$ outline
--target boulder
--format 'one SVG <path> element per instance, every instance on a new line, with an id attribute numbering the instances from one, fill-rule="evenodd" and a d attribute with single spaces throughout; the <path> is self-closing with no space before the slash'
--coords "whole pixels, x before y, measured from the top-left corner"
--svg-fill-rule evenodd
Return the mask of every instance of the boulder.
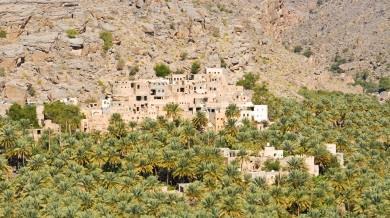
<path id="1" fill-rule="evenodd" d="M 24 57 L 24 49 L 23 45 L 19 44 L 10 44 L 8 45 L 7 45 L 0 47 L 0 59 L 5 58 L 18 59 L 16 58 Z"/>
<path id="2" fill-rule="evenodd" d="M 25 36 L 21 38 L 22 43 L 28 50 L 33 51 L 41 51 L 47 53 L 50 51 L 53 45 L 57 39 L 58 37 L 58 33 L 54 32 L 43 32 L 45 33 L 40 33 L 28 35 Z"/>
<path id="3" fill-rule="evenodd" d="M 118 29 L 113 25 L 108 23 L 103 23 L 99 26 L 104 30 L 110 32 L 114 32 Z"/>
<path id="4" fill-rule="evenodd" d="M 3 92 L 3 96 L 11 101 L 15 102 L 22 105 L 25 104 L 25 103 L 27 99 L 27 88 L 23 84 L 12 81 L 7 83 L 6 82 Z"/>
<path id="5" fill-rule="evenodd" d="M 136 4 L 135 4 L 137 8 L 142 8 L 144 6 L 145 2 L 145 0 L 135 0 L 136 2 Z"/>
<path id="6" fill-rule="evenodd" d="M 154 35 L 155 29 L 154 30 L 154 25 L 152 24 L 147 23 L 143 23 L 142 25 L 142 29 L 144 32 L 145 33 L 150 35 Z"/>
<path id="7" fill-rule="evenodd" d="M 230 60 L 230 61 L 232 65 L 236 65 L 240 63 L 240 60 L 236 57 L 235 57 Z"/>
<path id="8" fill-rule="evenodd" d="M 80 49 L 84 47 L 84 40 L 81 38 L 70 38 L 72 39 L 68 39 L 68 40 L 70 47 L 72 47 L 74 49 Z"/>

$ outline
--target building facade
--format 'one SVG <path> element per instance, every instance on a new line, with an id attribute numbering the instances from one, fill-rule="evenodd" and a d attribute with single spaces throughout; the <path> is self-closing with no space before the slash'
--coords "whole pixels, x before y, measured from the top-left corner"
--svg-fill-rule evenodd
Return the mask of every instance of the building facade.
<path id="1" fill-rule="evenodd" d="M 225 112 L 229 104 L 236 104 L 240 111 L 240 116 L 239 121 L 245 119 L 249 119 L 257 122 L 268 121 L 268 110 L 267 105 L 254 105 L 251 101 L 251 92 L 245 90 L 240 86 L 236 86 L 229 78 L 222 68 L 206 68 L 205 72 L 198 74 L 191 75 L 179 74 L 171 74 L 167 78 L 145 79 L 130 81 L 114 81 L 112 97 L 103 99 L 99 104 L 83 108 L 83 111 L 87 118 L 82 121 L 81 129 L 86 132 L 93 131 L 102 131 L 106 130 L 109 124 L 109 119 L 113 113 L 119 113 L 126 122 L 140 122 L 146 118 L 156 119 L 157 117 L 167 115 L 163 107 L 169 103 L 175 103 L 179 105 L 182 111 L 180 116 L 186 119 L 191 119 L 198 111 L 205 112 L 209 121 L 209 127 L 214 130 L 218 131 L 223 129 L 226 121 Z"/>

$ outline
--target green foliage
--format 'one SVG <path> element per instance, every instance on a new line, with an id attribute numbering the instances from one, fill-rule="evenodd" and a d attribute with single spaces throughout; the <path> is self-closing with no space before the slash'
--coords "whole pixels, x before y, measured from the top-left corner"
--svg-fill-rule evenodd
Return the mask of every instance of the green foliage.
<path id="1" fill-rule="evenodd" d="M 1 29 L 0 30 L 0 38 L 6 38 L 7 36 L 7 32 L 5 30 Z"/>
<path id="2" fill-rule="evenodd" d="M 164 106 L 164 110 L 166 113 L 167 118 L 171 118 L 172 120 L 176 120 L 180 117 L 181 113 L 183 110 L 181 109 L 179 104 L 175 103 L 169 103 Z"/>
<path id="3" fill-rule="evenodd" d="M 70 29 L 66 30 L 67 37 L 70 38 L 75 38 L 79 35 L 79 31 L 76 29 Z"/>
<path id="4" fill-rule="evenodd" d="M 192 120 L 192 122 L 194 126 L 197 130 L 203 132 L 206 127 L 208 123 L 207 115 L 203 112 L 197 112 L 195 116 Z"/>
<path id="5" fill-rule="evenodd" d="M 295 53 L 299 53 L 304 49 L 299 45 L 297 46 L 295 46 L 293 50 L 294 52 Z"/>
<path id="6" fill-rule="evenodd" d="M 238 105 L 233 104 L 229 104 L 227 108 L 226 107 L 225 115 L 227 119 L 236 119 L 240 117 L 240 109 L 236 106 Z"/>
<path id="7" fill-rule="evenodd" d="M 389 91 L 390 89 L 390 77 L 382 77 L 381 79 L 380 77 L 379 84 L 379 90 L 380 92 L 385 91 Z"/>
<path id="8" fill-rule="evenodd" d="M 31 125 L 33 127 L 37 127 L 39 126 L 38 123 L 36 111 L 36 107 L 32 105 L 27 105 L 23 107 L 20 105 L 16 103 L 15 103 L 8 109 L 7 114 L 7 116 L 11 119 L 15 121 L 19 121 L 24 119 L 29 121 L 29 124 L 27 125 Z"/>
<path id="9" fill-rule="evenodd" d="M 254 88 L 256 84 L 259 79 L 259 75 L 254 74 L 250 72 L 249 73 L 245 73 L 243 79 L 239 80 L 236 84 L 236 85 L 245 87 L 243 88 L 249 90 L 250 90 Z"/>
<path id="10" fill-rule="evenodd" d="M 308 58 L 312 55 L 313 55 L 313 53 L 310 48 L 309 48 L 305 49 L 305 51 L 303 53 L 304 56 Z"/>
<path id="11" fill-rule="evenodd" d="M 274 105 L 275 117 L 268 129 L 261 131 L 247 124 L 239 126 L 231 119 L 220 133 L 195 128 L 195 124 L 204 119 L 201 113 L 197 122 L 178 119 L 170 121 L 164 118 L 146 119 L 137 125 L 133 122 L 128 124 L 118 115 L 111 116 L 109 133 L 64 133 L 60 135 L 44 133 L 39 141 L 34 142 L 23 129 L 23 121 L 13 121 L 6 118 L 0 119 L 0 215 L 6 217 L 387 217 L 389 205 L 388 196 L 389 184 L 389 139 L 390 107 L 389 103 L 380 104 L 376 99 L 366 95 L 343 94 L 338 92 L 312 91 L 302 88 L 300 101 L 273 97 L 264 84 L 256 86 L 255 92 L 265 94 L 265 98 L 255 97 L 262 102 L 275 98 L 278 103 Z M 312 155 L 320 168 L 320 176 L 312 177 L 305 171 L 301 158 L 291 159 L 288 163 L 288 176 L 281 173 L 274 185 L 269 184 L 262 178 L 253 179 L 243 174 L 240 168 L 248 157 L 247 149 L 257 153 L 268 142 L 285 151 L 284 155 Z M 334 158 L 325 148 L 324 143 L 337 143 L 339 152 L 344 152 L 345 168 L 334 164 Z M 240 149 L 234 162 L 227 164 L 216 147 L 228 147 Z M 174 192 L 179 183 L 190 183 L 183 193 Z M 268 170 L 277 169 L 277 164 L 269 160 Z M 169 119 L 179 107 L 171 104 Z M 162 186 L 167 186 L 169 191 L 162 191 Z"/>
<path id="12" fill-rule="evenodd" d="M 6 72 L 4 68 L 2 67 L 0 67 L 0 77 L 5 77 L 6 76 Z"/>
<path id="13" fill-rule="evenodd" d="M 270 120 L 273 120 L 278 117 L 280 112 L 276 110 L 281 107 L 281 99 L 278 98 L 273 95 L 269 90 L 267 84 L 263 83 L 255 86 L 253 90 L 252 102 L 256 105 L 268 105 L 269 107 L 268 115 Z"/>
<path id="14" fill-rule="evenodd" d="M 49 103 L 45 103 L 44 108 L 44 115 L 46 119 L 49 119 L 58 124 L 61 126 L 62 131 L 73 131 L 77 129 L 79 127 L 81 119 L 83 119 L 84 115 L 80 112 L 80 108 L 76 106 L 72 105 L 67 105 L 59 101 L 54 101 L 56 102 Z"/>
<path id="15" fill-rule="evenodd" d="M 269 159 L 264 162 L 263 170 L 266 171 L 279 171 L 281 169 L 280 162 L 279 160 L 275 160 Z"/>
<path id="16" fill-rule="evenodd" d="M 337 54 L 336 55 L 333 61 L 335 62 L 331 65 L 330 70 L 334 73 L 342 73 L 343 71 L 340 67 L 340 65 L 344 64 L 348 61 L 344 58 L 343 58 Z"/>
<path id="17" fill-rule="evenodd" d="M 127 127 L 120 114 L 116 113 L 115 113 L 111 116 L 109 125 L 108 130 L 112 135 L 119 139 L 125 136 L 126 135 Z"/>
<path id="18" fill-rule="evenodd" d="M 375 83 L 374 82 L 369 80 L 369 78 L 370 72 L 366 70 L 356 74 L 355 79 L 354 85 L 359 85 L 363 88 L 366 93 L 370 93 L 381 92 L 390 90 L 390 78 L 388 77 L 381 77 L 379 80 L 379 84 Z"/>
<path id="19" fill-rule="evenodd" d="M 171 71 L 169 67 L 169 66 L 163 63 L 159 63 L 161 64 L 156 64 L 154 68 L 154 69 L 156 76 L 161 77 L 165 77 L 169 75 L 170 73 L 171 75 Z"/>
<path id="20" fill-rule="evenodd" d="M 191 68 L 191 74 L 195 74 L 199 73 L 200 69 L 201 69 L 201 65 L 199 61 L 196 61 L 192 63 Z"/>
<path id="21" fill-rule="evenodd" d="M 113 43 L 113 38 L 112 33 L 107 31 L 104 31 L 100 33 L 100 39 L 102 39 L 104 43 L 103 45 L 103 49 L 106 53 L 111 47 L 112 49 Z"/>

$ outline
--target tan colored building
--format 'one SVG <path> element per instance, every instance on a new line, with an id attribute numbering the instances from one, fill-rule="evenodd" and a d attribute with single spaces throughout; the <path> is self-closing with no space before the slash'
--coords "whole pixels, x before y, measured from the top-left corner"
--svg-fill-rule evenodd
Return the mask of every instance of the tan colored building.
<path id="1" fill-rule="evenodd" d="M 337 145 L 335 144 L 327 144 L 325 145 L 327 149 L 332 155 L 336 156 L 337 160 L 341 167 L 345 166 L 344 165 L 344 154 L 339 152 L 337 152 Z"/>
<path id="2" fill-rule="evenodd" d="M 305 168 L 308 173 L 313 176 L 319 176 L 319 166 L 315 164 L 315 160 L 314 156 L 299 155 L 295 156 L 291 156 L 283 157 L 283 150 L 278 150 L 268 144 L 266 145 L 262 151 L 260 151 L 258 155 L 254 156 L 250 156 L 245 159 L 241 164 L 241 171 L 245 174 L 249 174 L 252 178 L 263 177 L 268 184 L 273 184 L 277 178 L 284 175 L 289 175 L 287 170 L 289 161 L 293 158 L 300 158 L 303 160 Z M 237 161 L 239 150 L 232 150 L 228 148 L 219 148 L 220 153 L 225 159 L 225 163 L 228 164 L 234 161 Z M 281 167 L 279 171 L 264 171 L 263 169 L 264 163 L 268 160 L 278 160 Z M 342 153 L 336 153 L 336 144 L 326 144 L 327 148 L 329 152 L 336 156 L 341 166 L 343 165 Z"/>
<path id="3" fill-rule="evenodd" d="M 30 133 L 32 138 L 36 141 L 38 141 L 41 137 L 44 131 L 50 131 L 50 133 L 55 134 L 56 134 L 60 133 L 61 129 L 60 125 L 57 124 L 52 122 L 51 120 L 44 120 L 43 123 L 43 127 L 41 128 L 34 129 L 30 129 Z"/>
<path id="4" fill-rule="evenodd" d="M 182 110 L 181 116 L 186 119 L 190 119 L 199 111 L 205 112 L 209 120 L 209 127 L 217 131 L 223 129 L 226 121 L 225 113 L 226 107 L 230 104 L 236 104 L 242 113 L 239 120 L 245 119 L 251 119 L 258 122 L 268 119 L 268 109 L 266 105 L 254 105 L 251 101 L 251 93 L 236 85 L 230 81 L 229 77 L 222 68 L 207 68 L 204 73 L 192 75 L 176 74 L 172 74 L 166 78 L 148 79 L 143 79 L 132 81 L 114 81 L 112 98 L 107 99 L 103 99 L 101 103 L 83 109 L 87 118 L 82 122 L 82 131 L 91 131 L 96 130 L 103 131 L 108 128 L 109 119 L 113 113 L 119 113 L 126 122 L 132 121 L 139 122 L 146 118 L 150 118 L 155 119 L 159 116 L 165 116 L 164 106 L 169 103 L 177 103 Z"/>

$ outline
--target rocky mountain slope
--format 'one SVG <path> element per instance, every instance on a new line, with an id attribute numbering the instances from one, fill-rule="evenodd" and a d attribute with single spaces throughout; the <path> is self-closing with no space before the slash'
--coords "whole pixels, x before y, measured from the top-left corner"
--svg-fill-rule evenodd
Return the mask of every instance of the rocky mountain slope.
<path id="1" fill-rule="evenodd" d="M 373 6 L 371 11 L 361 13 L 370 15 L 369 32 L 364 28 L 354 31 L 366 18 L 354 14 L 355 8 L 345 11 L 352 19 L 332 17 L 334 13 L 339 14 L 341 9 L 331 12 L 332 8 L 347 7 L 346 1 L 329 1 L 319 6 L 315 1 L 269 0 L 227 0 L 221 1 L 199 0 L 173 0 L 169 1 L 147 0 L 0 0 L 0 29 L 7 35 L 0 39 L 0 88 L 3 98 L 11 98 L 26 95 L 39 100 L 56 99 L 74 95 L 84 100 L 97 99 L 103 90 L 109 92 L 110 85 L 108 81 L 118 79 L 129 79 L 129 73 L 137 73 L 132 78 L 149 78 L 154 76 L 153 68 L 156 63 L 166 63 L 175 72 L 188 72 L 193 61 L 199 61 L 203 67 L 226 65 L 227 70 L 234 78 L 240 78 L 244 72 L 258 73 L 262 81 L 268 82 L 271 89 L 280 95 L 294 95 L 301 85 L 313 88 L 357 92 L 360 88 L 351 86 L 352 74 L 333 75 L 326 67 L 335 53 L 353 44 L 365 48 L 376 48 L 370 54 L 361 48 L 359 53 L 352 49 L 345 51 L 354 56 L 353 60 L 371 60 L 379 49 L 383 54 L 384 61 L 388 59 L 388 38 L 384 37 L 388 32 L 384 25 L 388 24 L 388 5 L 387 1 L 351 1 L 353 5 L 363 2 Z M 313 54 L 309 57 L 292 52 L 292 46 L 311 47 Z M 112 33 L 112 44 L 104 52 L 101 32 Z M 351 41 L 341 30 L 349 31 L 355 37 Z M 380 72 L 386 72 L 386 64 L 381 62 Z M 359 37 L 361 43 L 355 44 Z M 326 27 L 320 26 L 321 21 Z M 340 40 L 338 45 L 333 42 Z"/>
<path id="2" fill-rule="evenodd" d="M 389 61 L 390 53 L 390 2 L 385 0 L 372 1 L 364 0 L 353 0 L 349 1 L 333 0 L 286 0 L 280 1 L 278 5 L 283 9 L 282 15 L 272 21 L 274 24 L 269 32 L 271 34 L 291 50 L 295 47 L 302 47 L 302 50 L 310 50 L 319 64 L 318 69 L 331 69 L 331 65 L 335 63 L 335 56 L 346 61 L 339 67 L 346 73 L 352 74 L 365 70 L 371 72 L 371 76 L 376 78 L 390 75 L 390 65 Z"/>

